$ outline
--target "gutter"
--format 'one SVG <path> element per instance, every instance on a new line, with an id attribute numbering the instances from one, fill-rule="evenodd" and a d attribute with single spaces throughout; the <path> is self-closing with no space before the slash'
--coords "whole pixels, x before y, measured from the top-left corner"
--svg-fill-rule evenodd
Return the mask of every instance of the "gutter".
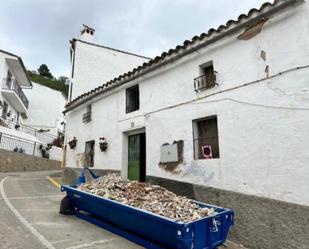
<path id="1" fill-rule="evenodd" d="M 213 43 L 229 35 L 233 34 L 242 29 L 254 24 L 262 18 L 266 18 L 281 10 L 285 9 L 291 5 L 299 3 L 304 2 L 304 0 L 284 0 L 278 5 L 273 6 L 265 13 L 261 13 L 247 21 L 243 22 L 245 23 L 236 24 L 236 26 L 226 31 L 222 31 L 209 39 L 188 49 L 187 49 L 180 53 L 175 55 L 176 56 L 171 55 L 170 58 L 163 60 L 162 61 L 145 68 L 138 72 L 134 75 L 126 79 L 121 80 L 107 88 L 103 89 L 80 101 L 67 107 L 63 112 L 64 115 L 70 111 L 105 92 L 107 92 L 138 78 L 161 67 L 181 58 L 187 55 Z"/>

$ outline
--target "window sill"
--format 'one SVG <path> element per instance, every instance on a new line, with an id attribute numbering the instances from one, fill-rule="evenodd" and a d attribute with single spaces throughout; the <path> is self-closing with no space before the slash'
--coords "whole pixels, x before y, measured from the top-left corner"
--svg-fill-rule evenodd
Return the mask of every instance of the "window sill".
<path id="1" fill-rule="evenodd" d="M 204 162 L 211 161 L 217 161 L 221 159 L 222 158 L 213 158 L 211 159 L 195 159 L 193 160 L 197 162 L 198 161 Z"/>
<path id="2" fill-rule="evenodd" d="M 131 115 L 129 114 L 135 113 L 141 110 L 139 109 L 136 110 L 124 113 L 127 115 Z"/>
<path id="3" fill-rule="evenodd" d="M 202 88 L 194 91 L 197 93 L 201 93 L 206 91 L 209 90 L 217 88 L 219 85 L 218 83 L 214 83 L 216 84 L 210 87 L 204 88 Z"/>

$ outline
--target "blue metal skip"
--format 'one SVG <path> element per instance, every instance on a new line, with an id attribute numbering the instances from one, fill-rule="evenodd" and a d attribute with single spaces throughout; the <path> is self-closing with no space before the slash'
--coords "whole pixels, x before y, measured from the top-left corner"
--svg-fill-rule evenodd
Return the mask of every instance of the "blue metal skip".
<path id="1" fill-rule="evenodd" d="M 185 223 L 167 218 L 159 215 L 108 199 L 85 192 L 81 191 L 74 187 L 64 185 L 60 188 L 62 192 L 66 191 L 68 199 L 75 209 L 75 215 L 78 217 L 93 223 L 101 227 L 126 238 L 144 247 L 156 249 L 162 248 L 169 249 L 213 249 L 223 244 L 227 237 L 229 229 L 234 223 L 234 214 L 232 210 L 202 203 L 196 202 L 200 207 L 214 208 L 217 214 L 213 216 L 203 218 L 189 223 Z"/>

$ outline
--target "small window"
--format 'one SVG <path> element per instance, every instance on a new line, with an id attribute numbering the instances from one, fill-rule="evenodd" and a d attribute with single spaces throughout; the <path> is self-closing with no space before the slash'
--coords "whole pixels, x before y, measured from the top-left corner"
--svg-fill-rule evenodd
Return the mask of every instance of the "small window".
<path id="1" fill-rule="evenodd" d="M 217 120 L 217 116 L 213 116 L 193 121 L 194 151 L 194 157 L 196 160 L 201 159 L 206 159 L 219 158 L 219 148 L 218 133 Z"/>
<path id="2" fill-rule="evenodd" d="M 134 111 L 139 110 L 139 86 L 138 85 L 131 87 L 127 89 L 126 90 L 126 113 L 129 113 Z"/>
<path id="3" fill-rule="evenodd" d="M 88 104 L 86 108 L 87 112 L 91 112 L 92 108 L 92 105 L 90 103 L 89 106 Z"/>
<path id="4" fill-rule="evenodd" d="M 86 109 L 86 113 L 84 113 L 82 119 L 83 123 L 87 123 L 91 121 L 92 119 L 92 107 L 90 103 L 89 105 L 87 105 Z"/>
<path id="5" fill-rule="evenodd" d="M 91 141 L 89 141 L 85 143 L 85 166 L 89 167 L 93 167 L 94 165 L 94 149 L 95 141 L 93 140 Z"/>
<path id="6" fill-rule="evenodd" d="M 200 76 L 194 79 L 194 83 L 195 91 L 200 91 L 214 87 L 216 84 L 216 73 L 214 70 L 214 68 L 212 62 L 208 63 L 207 63 L 200 66 Z"/>

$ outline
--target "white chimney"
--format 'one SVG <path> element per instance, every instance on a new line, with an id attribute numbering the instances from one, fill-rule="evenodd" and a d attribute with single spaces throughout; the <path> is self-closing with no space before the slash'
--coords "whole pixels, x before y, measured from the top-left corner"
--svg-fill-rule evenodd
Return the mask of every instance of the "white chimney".
<path id="1" fill-rule="evenodd" d="M 80 39 L 84 41 L 91 42 L 93 42 L 95 29 L 92 28 L 84 24 L 83 25 L 83 26 L 81 30 L 81 32 Z"/>

